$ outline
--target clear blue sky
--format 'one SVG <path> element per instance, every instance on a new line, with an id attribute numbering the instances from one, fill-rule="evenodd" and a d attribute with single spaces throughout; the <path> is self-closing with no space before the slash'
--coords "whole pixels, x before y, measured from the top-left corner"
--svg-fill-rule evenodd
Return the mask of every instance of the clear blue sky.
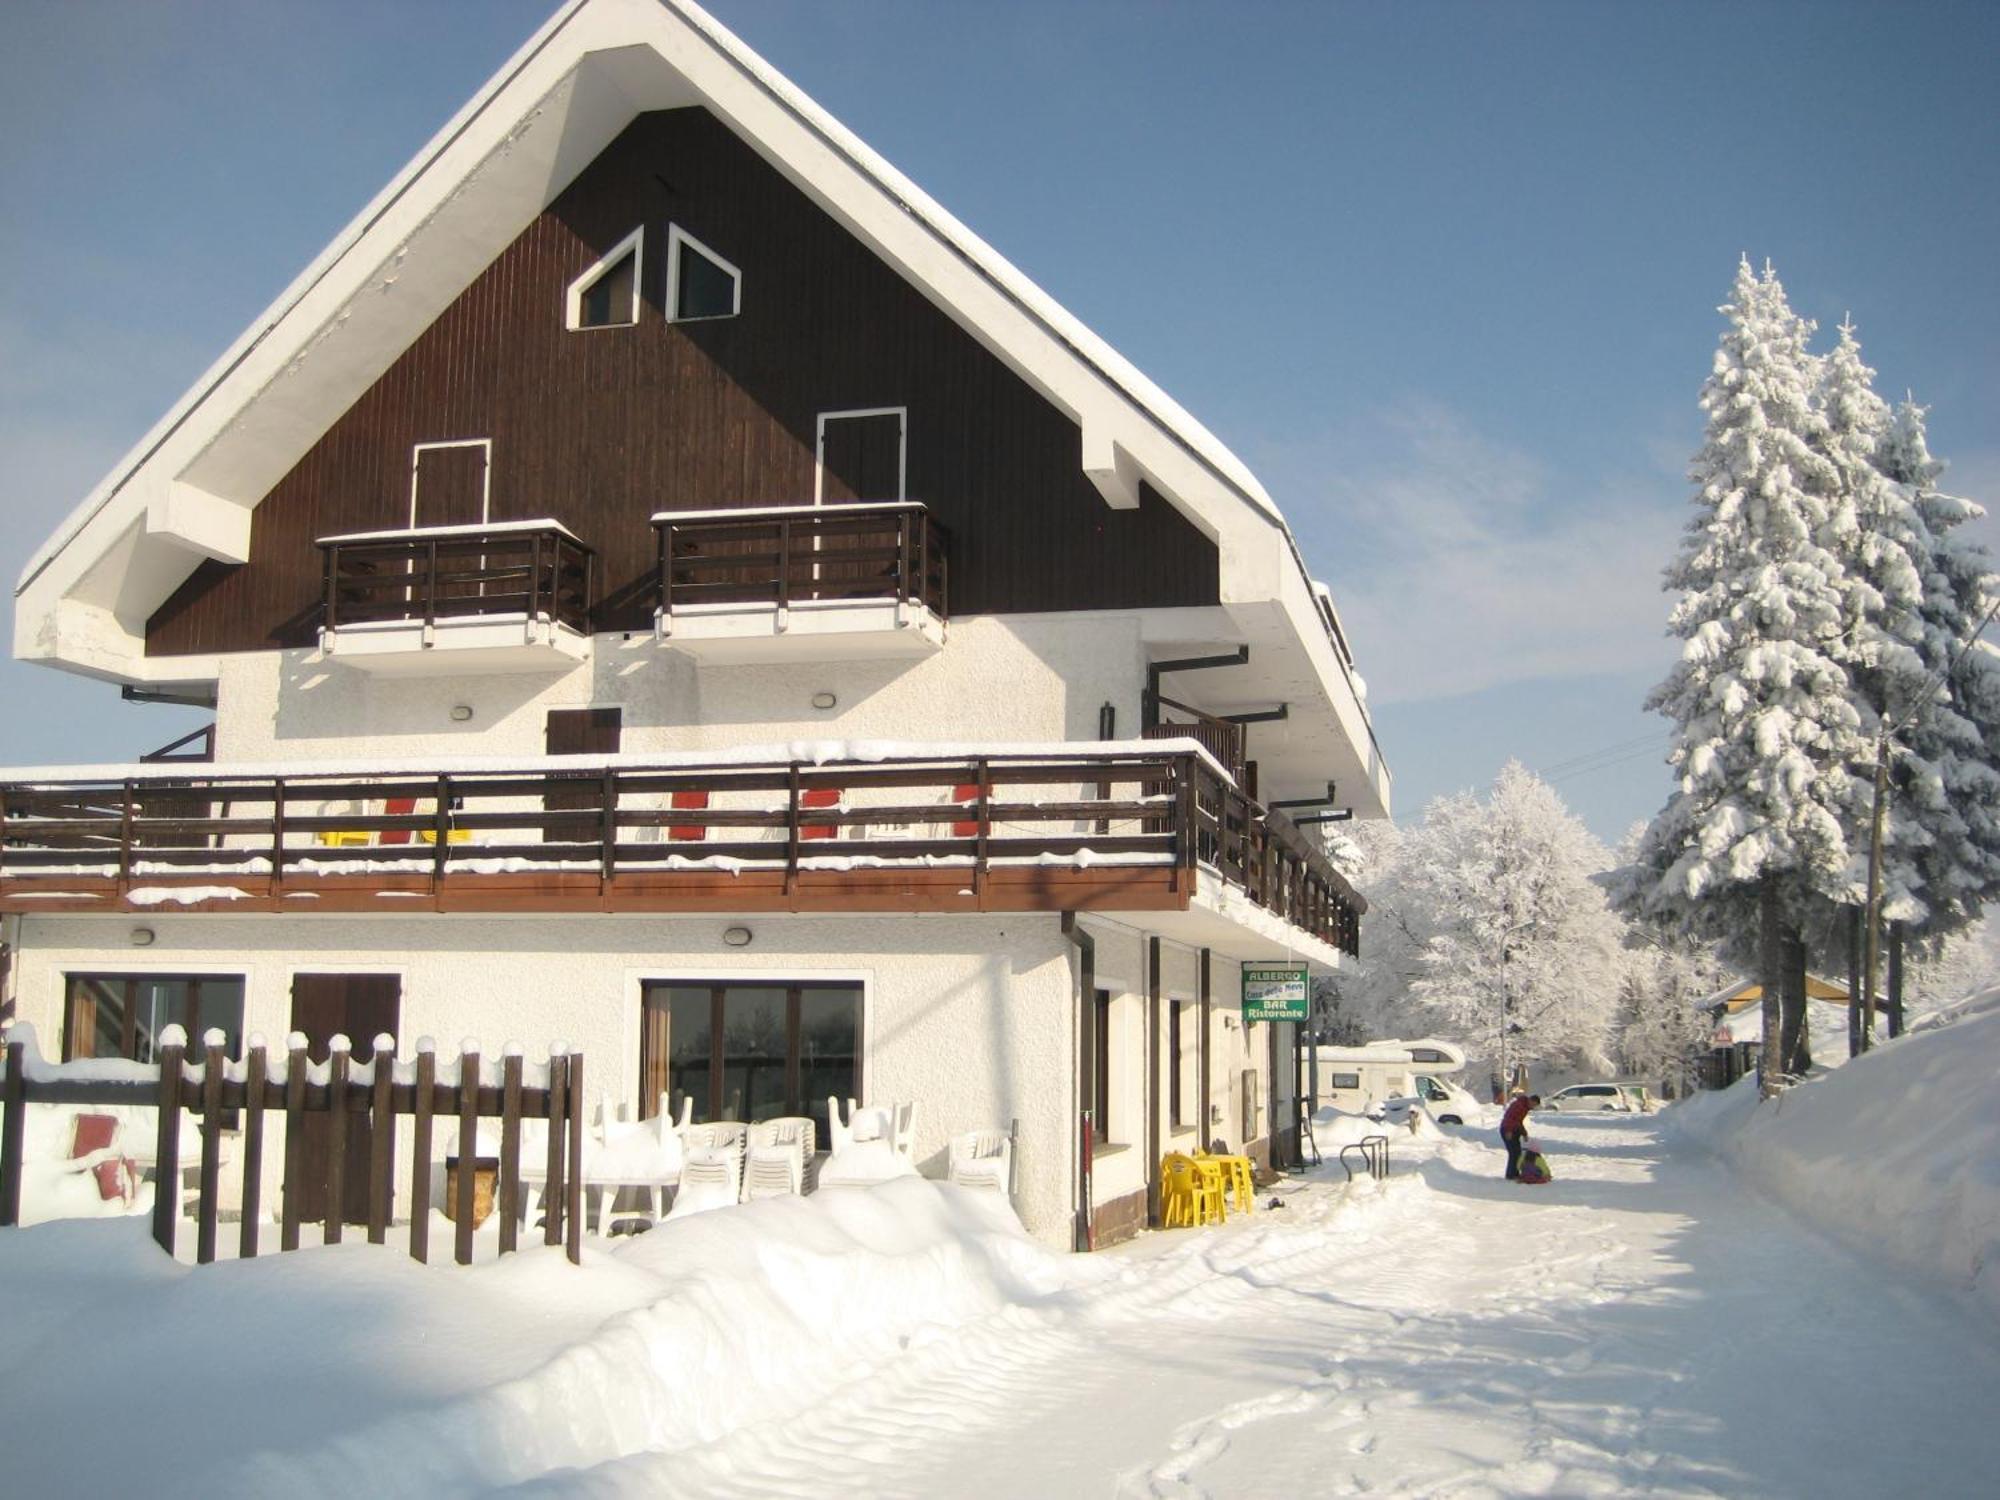
<path id="1" fill-rule="evenodd" d="M 1407 819 L 1435 794 L 1487 782 L 1510 755 L 1546 772 L 1599 833 L 1610 837 L 1663 800 L 1665 727 L 1638 707 L 1671 658 L 1658 579 L 1688 507 L 1683 470 L 1701 429 L 1695 404 L 1738 253 L 1774 260 L 1797 308 L 1830 329 L 1850 309 L 1885 395 L 1915 389 L 1958 492 L 2000 501 L 2000 114 L 1991 94 L 2000 5 L 1967 4 L 1462 4 L 716 3 L 720 18 L 1121 350 L 1242 454 L 1278 499 L 1347 618 Z M 0 16 L 0 552 L 6 577 L 210 361 L 546 16 L 546 2 L 12 1 Z M 117 703 L 116 690 L 9 663 L 0 667 L 0 763 L 122 758 L 173 737 L 198 716 Z"/>

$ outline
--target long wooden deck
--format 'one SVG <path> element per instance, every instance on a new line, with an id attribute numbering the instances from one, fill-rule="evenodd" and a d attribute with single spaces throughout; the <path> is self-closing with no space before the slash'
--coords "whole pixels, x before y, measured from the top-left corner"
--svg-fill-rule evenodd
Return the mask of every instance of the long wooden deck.
<path id="1" fill-rule="evenodd" d="M 1140 750 L 1080 746 L 1075 753 L 697 764 L 685 758 L 555 757 L 516 769 L 352 769 L 245 774 L 170 766 L 129 768 L 131 775 L 0 783 L 0 910 L 11 912 L 203 911 L 710 912 L 914 912 L 1186 909 L 1201 878 L 1219 880 L 1306 932 L 1353 954 L 1364 904 L 1300 830 L 1247 797 L 1186 741 Z"/>

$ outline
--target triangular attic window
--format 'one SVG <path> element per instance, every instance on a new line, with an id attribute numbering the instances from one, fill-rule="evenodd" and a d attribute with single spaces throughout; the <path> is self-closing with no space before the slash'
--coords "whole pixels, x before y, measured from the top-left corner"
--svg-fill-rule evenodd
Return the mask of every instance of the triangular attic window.
<path id="1" fill-rule="evenodd" d="M 635 325 L 639 319 L 639 278 L 644 226 L 627 236 L 571 283 L 568 292 L 567 327 L 575 330 Z"/>
<path id="2" fill-rule="evenodd" d="M 741 271 L 677 226 L 669 226 L 668 320 L 677 322 L 732 317 L 741 311 Z"/>

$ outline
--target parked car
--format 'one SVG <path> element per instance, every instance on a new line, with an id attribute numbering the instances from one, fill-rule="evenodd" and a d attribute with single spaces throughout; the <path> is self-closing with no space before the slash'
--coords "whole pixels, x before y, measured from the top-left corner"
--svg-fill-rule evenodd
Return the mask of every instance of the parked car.
<path id="1" fill-rule="evenodd" d="M 1555 1093 L 1543 1101 L 1543 1108 L 1563 1112 L 1615 1111 L 1620 1112 L 1650 1112 L 1656 1107 L 1645 1085 L 1625 1082 L 1598 1082 L 1573 1085 Z"/>

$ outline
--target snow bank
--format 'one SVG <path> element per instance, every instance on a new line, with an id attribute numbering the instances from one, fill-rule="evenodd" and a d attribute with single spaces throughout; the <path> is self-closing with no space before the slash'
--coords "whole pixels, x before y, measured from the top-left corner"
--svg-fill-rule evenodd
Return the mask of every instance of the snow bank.
<path id="1" fill-rule="evenodd" d="M 365 1243 L 189 1269 L 158 1254 L 140 1223 L 52 1225 L 0 1235 L 0 1283 L 9 1287 L 9 1317 L 0 1328 L 0 1408 L 9 1412 L 8 1485 L 24 1493 L 328 1496 L 469 1493 L 648 1449 L 671 1451 L 803 1409 L 927 1336 L 1104 1271 L 1046 1251 L 1028 1238 L 999 1196 L 909 1178 L 875 1187 L 764 1201 L 664 1225 L 614 1253 L 592 1253 L 582 1273 L 540 1247 L 486 1267 L 425 1266 Z M 105 1411 L 118 1412 L 118 1442 L 100 1441 Z M 178 1454 L 163 1482 L 157 1452 Z"/>
<path id="2" fill-rule="evenodd" d="M 1753 1076 L 1722 1092 L 1703 1094 L 1670 1107 L 1661 1117 L 1667 1128 L 1709 1148 L 1759 1187 L 1832 1234 L 1896 1263 L 1967 1289 L 2000 1317 L 2000 1094 L 2000 991 L 1992 991 L 1942 1013 L 1950 1021 L 1884 1044 L 1840 1069 L 1760 1105 Z"/>

